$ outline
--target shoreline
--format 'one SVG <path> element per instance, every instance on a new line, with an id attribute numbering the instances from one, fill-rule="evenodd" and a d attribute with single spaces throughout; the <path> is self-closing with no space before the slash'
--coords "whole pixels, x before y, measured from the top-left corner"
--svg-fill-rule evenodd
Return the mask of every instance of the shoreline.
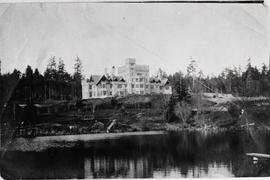
<path id="1" fill-rule="evenodd" d="M 150 135 L 163 134 L 166 132 L 164 131 L 138 131 L 136 132 L 129 132 L 111 133 L 104 133 L 86 134 L 67 135 L 45 136 L 39 136 L 32 138 L 23 138 L 26 139 L 31 139 L 39 141 L 39 140 L 52 141 L 88 141 L 99 140 L 108 139 L 112 139 L 123 136 L 145 135 Z M 20 139 L 21 137 L 17 138 L 15 139 Z"/>
<path id="2" fill-rule="evenodd" d="M 19 137 L 14 139 L 15 140 L 11 143 L 5 148 L 0 149 L 0 152 L 9 151 L 19 151 L 24 152 L 33 151 L 37 151 L 37 152 L 46 150 L 50 148 L 66 148 L 75 146 L 77 142 L 91 142 L 110 139 L 115 139 L 126 136 L 152 135 L 166 134 L 166 131 L 143 131 L 139 132 L 133 132 L 111 133 L 107 133 L 87 134 L 69 135 L 47 136 L 38 137 L 30 138 Z"/>
<path id="3" fill-rule="evenodd" d="M 27 152 L 35 151 L 36 152 L 41 152 L 51 148 L 71 148 L 75 146 L 81 142 L 92 142 L 104 140 L 110 140 L 119 138 L 127 136 L 137 136 L 144 135 L 142 136 L 160 135 L 175 132 L 182 132 L 187 131 L 192 132 L 211 133 L 215 133 L 227 131 L 242 131 L 247 129 L 236 129 L 220 128 L 216 129 L 210 128 L 205 129 L 201 128 L 175 128 L 177 129 L 172 129 L 153 131 L 143 131 L 129 132 L 107 133 L 85 134 L 67 135 L 45 136 L 40 136 L 28 138 L 22 137 L 17 137 L 9 144 L 4 148 L 0 148 L 0 152 L 10 151 L 10 152 L 14 151 Z M 262 129 L 256 129 L 259 130 L 264 130 Z"/>

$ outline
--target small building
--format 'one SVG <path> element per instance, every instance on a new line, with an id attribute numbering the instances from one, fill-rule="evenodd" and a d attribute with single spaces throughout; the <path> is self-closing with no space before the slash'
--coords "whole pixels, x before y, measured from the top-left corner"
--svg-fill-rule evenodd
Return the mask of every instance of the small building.
<path id="1" fill-rule="evenodd" d="M 162 88 L 161 81 L 159 78 L 150 78 L 150 93 L 161 93 L 162 92 Z"/>
<path id="2" fill-rule="evenodd" d="M 89 79 L 82 80 L 82 99 L 97 98 L 101 98 L 117 96 L 124 96 L 127 94 L 126 89 L 127 84 L 123 78 L 119 76 L 98 75 L 91 75 Z"/>
<path id="3" fill-rule="evenodd" d="M 172 94 L 172 89 L 169 83 L 169 80 L 166 78 L 159 78 L 155 77 L 157 78 L 150 78 L 150 93 L 157 93 L 168 94 Z"/>
<path id="4" fill-rule="evenodd" d="M 162 93 L 165 94 L 172 94 L 172 86 L 170 84 L 169 80 L 166 78 L 165 78 L 161 80 L 162 89 Z"/>

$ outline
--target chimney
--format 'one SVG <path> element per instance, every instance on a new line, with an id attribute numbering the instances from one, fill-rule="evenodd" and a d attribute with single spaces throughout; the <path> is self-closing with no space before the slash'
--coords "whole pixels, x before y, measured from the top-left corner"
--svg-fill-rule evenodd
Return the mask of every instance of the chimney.
<path id="1" fill-rule="evenodd" d="M 114 76 L 115 74 L 115 66 L 112 66 L 111 75 Z"/>

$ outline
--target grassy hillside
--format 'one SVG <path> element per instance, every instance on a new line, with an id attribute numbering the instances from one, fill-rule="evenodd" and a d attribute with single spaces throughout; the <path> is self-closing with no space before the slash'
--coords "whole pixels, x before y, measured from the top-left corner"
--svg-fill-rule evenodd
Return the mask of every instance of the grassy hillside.
<path id="1" fill-rule="evenodd" d="M 52 135 L 75 134 L 100 133 L 107 132 L 107 128 L 114 122 L 114 124 L 108 132 L 127 132 L 138 131 L 161 130 L 180 130 L 187 129 L 191 130 L 220 129 L 237 129 L 242 128 L 248 119 L 248 123 L 254 123 L 259 126 L 263 125 L 270 125 L 269 106 L 244 106 L 246 103 L 234 101 L 235 102 L 224 101 L 219 97 L 214 98 L 219 98 L 218 100 L 211 98 L 204 97 L 199 100 L 196 96 L 192 96 L 190 102 L 177 102 L 172 105 L 171 95 L 153 94 L 151 95 L 130 95 L 125 97 L 121 97 L 98 99 L 91 99 L 74 102 L 64 102 L 61 106 L 57 105 L 54 109 L 58 110 L 49 115 L 32 117 L 32 124 L 26 123 L 19 126 L 16 131 L 16 136 L 31 136 Z M 245 109 L 245 113 L 241 114 L 241 109 Z M 29 118 L 29 116 L 21 115 L 24 117 Z"/>
<path id="2" fill-rule="evenodd" d="M 130 95 L 125 97 L 83 100 L 75 103 L 67 102 L 60 105 L 55 105 L 57 110 L 49 115 L 36 116 L 33 123 L 26 123 L 18 128 L 17 134 L 18 136 L 45 135 L 78 134 L 89 133 L 97 133 L 106 132 L 109 125 L 115 120 L 115 123 L 110 130 L 110 132 L 146 131 L 149 130 L 164 130 L 166 122 L 166 115 L 168 104 L 170 97 L 169 95 L 154 94 L 152 95 Z M 86 120 L 85 117 L 92 117 Z"/>

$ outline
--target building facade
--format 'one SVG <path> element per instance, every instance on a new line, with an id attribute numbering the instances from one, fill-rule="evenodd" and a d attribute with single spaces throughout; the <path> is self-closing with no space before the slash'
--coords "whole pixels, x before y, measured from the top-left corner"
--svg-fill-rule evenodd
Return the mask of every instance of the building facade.
<path id="1" fill-rule="evenodd" d="M 130 94 L 146 94 L 150 93 L 149 80 L 149 66 L 147 65 L 138 65 L 136 64 L 136 60 L 132 58 L 127 58 L 124 65 L 118 68 L 118 74 L 121 76 L 126 80 L 127 84 L 127 92 Z"/>
<path id="2" fill-rule="evenodd" d="M 113 66 L 112 70 L 111 75 L 108 74 L 106 69 L 104 75 L 91 75 L 89 79 L 82 80 L 82 99 L 97 98 L 101 98 L 117 96 L 125 96 L 128 94 L 149 94 L 153 93 L 172 94 L 172 89 L 167 78 L 158 77 L 150 78 L 149 71 L 149 65 L 137 65 L 136 60 L 132 58 L 127 58 L 124 65 L 118 68 L 118 76 L 114 75 L 115 68 Z"/>
<path id="3" fill-rule="evenodd" d="M 82 80 L 82 99 L 99 98 L 112 97 L 117 95 L 118 96 L 123 96 L 127 95 L 126 88 L 127 85 L 125 81 L 122 77 L 116 76 L 96 75 L 91 75 L 89 79 L 86 79 Z"/>

